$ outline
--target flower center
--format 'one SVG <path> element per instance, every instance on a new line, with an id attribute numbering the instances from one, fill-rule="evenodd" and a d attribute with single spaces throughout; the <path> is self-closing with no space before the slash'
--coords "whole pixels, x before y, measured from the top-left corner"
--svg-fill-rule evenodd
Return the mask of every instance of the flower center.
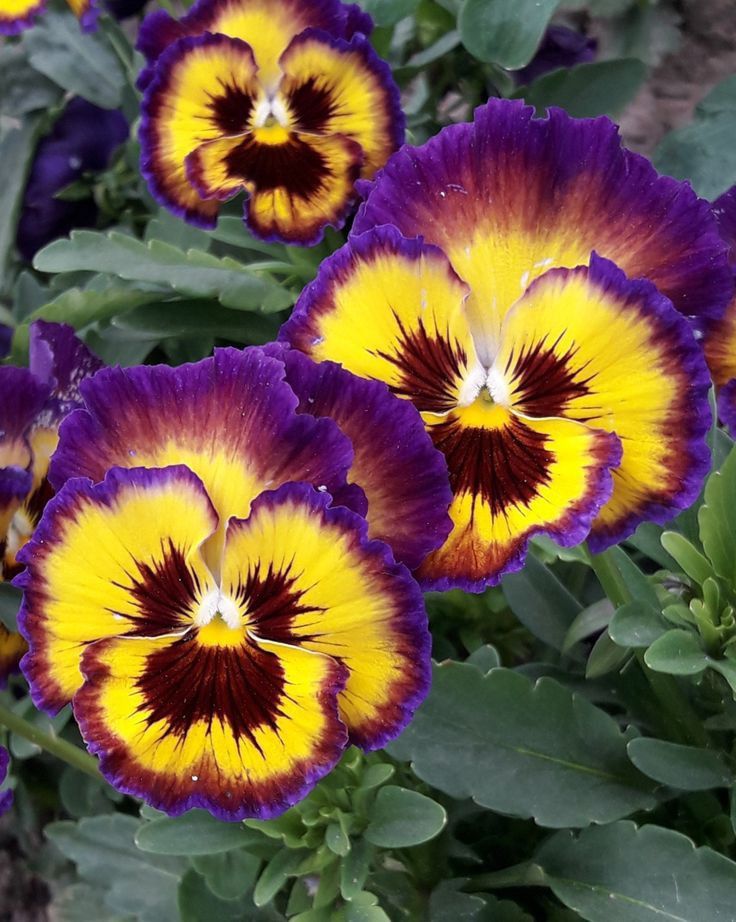
<path id="1" fill-rule="evenodd" d="M 194 624 L 198 628 L 197 638 L 200 643 L 206 646 L 235 646 L 240 644 L 244 635 L 244 622 L 239 606 L 219 589 L 213 589 L 207 593 L 199 604 L 199 608 L 194 618 Z"/>

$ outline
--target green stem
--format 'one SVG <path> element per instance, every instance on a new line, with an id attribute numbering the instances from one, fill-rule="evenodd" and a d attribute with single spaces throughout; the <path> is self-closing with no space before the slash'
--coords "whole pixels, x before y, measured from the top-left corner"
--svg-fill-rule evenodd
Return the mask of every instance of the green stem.
<path id="1" fill-rule="evenodd" d="M 75 768 L 89 775 L 98 779 L 102 777 L 98 769 L 96 759 L 75 745 L 64 740 L 46 733 L 0 703 L 0 723 L 12 732 L 17 734 L 49 753 L 56 756 Z"/>

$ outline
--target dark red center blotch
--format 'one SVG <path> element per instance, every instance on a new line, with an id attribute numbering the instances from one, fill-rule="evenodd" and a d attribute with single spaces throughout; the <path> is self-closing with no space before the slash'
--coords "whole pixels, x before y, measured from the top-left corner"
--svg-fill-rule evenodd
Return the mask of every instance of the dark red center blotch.
<path id="1" fill-rule="evenodd" d="M 205 646 L 198 642 L 196 629 L 191 631 L 148 657 L 145 670 L 135 684 L 146 702 L 141 709 L 149 725 L 159 721 L 165 721 L 175 735 L 183 739 L 197 721 L 204 721 L 210 728 L 214 720 L 219 720 L 231 730 L 236 740 L 246 739 L 259 749 L 255 733 L 258 728 L 264 727 L 275 730 L 286 693 L 283 668 L 277 655 L 260 648 L 244 637 L 242 644 L 235 646 Z"/>
<path id="2" fill-rule="evenodd" d="M 291 137 L 283 144 L 271 145 L 260 143 L 250 135 L 225 157 L 227 175 L 252 182 L 259 192 L 282 189 L 288 193 L 308 200 L 323 188 L 326 179 L 331 173 L 330 166 L 321 153 L 297 137 Z"/>
<path id="3" fill-rule="evenodd" d="M 258 564 L 250 569 L 245 582 L 241 582 L 236 589 L 236 598 L 246 611 L 250 631 L 267 640 L 286 643 L 309 639 L 303 631 L 308 626 L 304 617 L 312 615 L 315 628 L 324 609 L 303 603 L 304 590 L 297 588 L 297 575 L 293 574 L 290 566 L 276 571 L 271 563 L 264 572 Z M 292 632 L 293 619 L 300 615 L 300 633 L 298 639 Z"/>
<path id="4" fill-rule="evenodd" d="M 522 421 L 513 417 L 504 426 L 496 428 L 463 427 L 457 418 L 452 417 L 429 429 L 434 445 L 445 455 L 454 494 L 469 494 L 486 503 L 494 516 L 501 516 L 510 506 L 527 506 L 539 494 L 539 489 L 550 482 L 549 469 L 554 456 L 546 447 L 546 437 L 530 428 Z"/>

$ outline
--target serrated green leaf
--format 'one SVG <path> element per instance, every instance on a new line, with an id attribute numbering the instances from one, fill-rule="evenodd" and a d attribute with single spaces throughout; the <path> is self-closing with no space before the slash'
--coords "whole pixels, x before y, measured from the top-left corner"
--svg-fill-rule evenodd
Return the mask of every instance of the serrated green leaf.
<path id="1" fill-rule="evenodd" d="M 136 844 L 142 851 L 164 855 L 209 855 L 243 847 L 260 838 L 260 834 L 239 823 L 229 823 L 218 820 L 204 810 L 191 810 L 180 817 L 172 818 L 166 817 L 154 820 L 139 827 L 135 838 Z"/>
<path id="2" fill-rule="evenodd" d="M 615 612 L 608 629 L 608 634 L 615 643 L 623 647 L 634 648 L 647 647 L 668 631 L 668 626 L 658 610 L 637 599 L 622 606 Z"/>
<path id="3" fill-rule="evenodd" d="M 698 636 L 690 631 L 679 629 L 668 630 L 649 647 L 644 656 L 646 664 L 653 670 L 674 675 L 694 675 L 703 671 L 708 665 L 708 658 L 702 647 Z"/>
<path id="4" fill-rule="evenodd" d="M 507 575 L 502 582 L 502 589 L 511 609 L 524 626 L 543 641 L 562 652 L 569 627 L 582 610 L 582 606 L 547 567 L 530 554 L 522 571 Z"/>
<path id="5" fill-rule="evenodd" d="M 411 760 L 415 774 L 455 798 L 471 797 L 482 805 L 502 813 L 525 818 L 533 817 L 540 826 L 584 826 L 592 822 L 606 822 L 655 805 L 651 783 L 632 766 L 625 752 L 626 739 L 610 715 L 546 677 L 533 684 L 523 676 L 506 669 L 496 669 L 484 676 L 474 667 L 451 662 L 435 668 L 432 690 L 410 725 L 388 749 L 395 758 Z"/>
<path id="6" fill-rule="evenodd" d="M 616 115 L 631 101 L 646 78 L 647 68 L 643 62 L 635 58 L 621 58 L 623 59 L 583 63 L 571 68 L 562 68 L 542 76 L 529 85 L 520 89 L 512 95 L 516 98 L 522 98 L 537 109 L 538 115 L 543 115 L 549 106 L 559 106 L 575 117 L 581 118 L 592 117 L 605 114 Z"/>
<path id="7" fill-rule="evenodd" d="M 95 922 L 129 922 L 130 917 L 125 917 L 108 909 L 104 904 L 105 890 L 84 882 L 78 882 L 64 888 L 55 893 L 49 908 L 49 915 L 56 922 L 90 922 L 93 918 Z"/>
<path id="8" fill-rule="evenodd" d="M 369 824 L 364 833 L 365 839 L 373 845 L 386 848 L 401 848 L 416 845 L 436 837 L 446 825 L 447 817 L 444 808 L 430 798 L 411 790 L 391 785 L 382 787 L 378 793 L 371 810 Z"/>
<path id="9" fill-rule="evenodd" d="M 126 78 L 118 59 L 101 35 L 82 32 L 75 16 L 68 12 L 63 13 L 48 9 L 36 25 L 23 37 L 32 66 L 63 89 L 82 97 L 103 108 L 113 109 L 120 106 Z"/>
<path id="10" fill-rule="evenodd" d="M 639 737 L 629 742 L 627 748 L 629 756 L 640 771 L 662 784 L 688 791 L 695 791 L 721 787 L 730 787 L 734 781 L 734 776 L 720 753 L 692 746 L 683 745 L 661 740 Z"/>
<path id="11" fill-rule="evenodd" d="M 156 240 L 145 243 L 116 231 L 105 234 L 92 231 L 72 231 L 70 238 L 54 241 L 35 255 L 34 266 L 41 271 L 59 273 L 81 271 L 104 272 L 130 281 L 143 282 L 174 290 L 189 297 L 218 298 L 222 304 L 240 310 L 257 310 L 266 313 L 287 308 L 293 301 L 293 295 L 279 284 L 228 257 L 218 258 L 197 250 L 183 251 L 172 245 Z"/>
<path id="12" fill-rule="evenodd" d="M 482 61 L 496 64 L 508 69 L 523 68 L 533 56 L 552 15 L 560 0 L 485 0 L 464 0 L 458 19 L 458 27 L 464 45 L 471 54 Z"/>
<path id="13" fill-rule="evenodd" d="M 141 922 L 179 922 L 176 898 L 179 881 L 187 865 L 182 859 L 147 855 L 136 849 L 133 836 L 141 821 L 132 817 L 117 813 L 83 819 L 76 823 L 66 821 L 53 823 L 46 827 L 45 834 L 65 856 L 75 863 L 82 879 L 104 889 L 106 905 L 113 911 L 125 916 L 133 916 Z"/>
<path id="14" fill-rule="evenodd" d="M 622 821 L 607 826 L 585 830 L 576 836 L 568 832 L 560 832 L 543 845 L 535 859 L 542 869 L 556 897 L 590 922 L 732 922 L 736 889 L 736 863 L 706 847 L 696 848 L 691 840 L 674 831 L 650 825 L 638 829 L 632 822 Z"/>

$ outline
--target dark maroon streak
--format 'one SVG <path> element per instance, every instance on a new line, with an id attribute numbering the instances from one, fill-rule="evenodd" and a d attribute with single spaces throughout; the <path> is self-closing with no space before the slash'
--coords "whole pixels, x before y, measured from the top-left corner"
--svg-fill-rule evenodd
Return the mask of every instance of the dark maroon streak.
<path id="1" fill-rule="evenodd" d="M 309 132 L 322 132 L 329 119 L 335 114 L 335 106 L 331 95 L 326 89 L 317 87 L 315 78 L 311 76 L 308 80 L 293 89 L 288 93 L 290 108 L 295 119 L 298 130 Z"/>
<path id="2" fill-rule="evenodd" d="M 201 589 L 197 575 L 188 567 L 183 553 L 169 538 L 166 545 L 162 538 L 162 559 L 151 565 L 135 561 L 138 570 L 138 574 L 126 573 L 131 583 L 113 583 L 118 587 L 129 593 L 135 598 L 139 613 L 136 617 L 108 609 L 131 623 L 132 630 L 127 633 L 136 636 L 154 636 L 182 629 L 191 623 L 191 616 L 200 596 Z"/>
<path id="3" fill-rule="evenodd" d="M 449 333 L 444 337 L 438 334 L 432 335 L 426 330 L 421 318 L 417 330 L 407 330 L 394 310 L 395 320 L 400 332 L 397 354 L 391 354 L 380 351 L 374 353 L 392 364 L 402 373 L 401 385 L 389 387 L 396 394 L 410 399 L 420 412 L 448 412 L 456 407 L 457 399 L 451 389 L 452 383 L 460 379 L 467 360 L 466 352 L 461 345 L 451 343 Z"/>
<path id="4" fill-rule="evenodd" d="M 167 647 L 151 654 L 147 659 L 145 670 L 135 683 L 146 700 L 140 710 L 149 725 L 163 720 L 172 732 L 183 739 L 197 721 L 204 721 L 210 726 L 216 718 L 228 726 L 237 740 L 245 738 L 261 752 L 255 733 L 258 728 L 267 727 L 275 733 L 278 719 L 283 715 L 279 704 L 286 695 L 283 669 L 277 656 L 272 652 L 262 650 L 246 639 L 237 647 L 205 646 L 197 642 L 197 631 L 190 631 Z"/>
<path id="5" fill-rule="evenodd" d="M 486 503 L 494 516 L 501 516 L 509 506 L 528 505 L 538 494 L 539 488 L 550 482 L 549 468 L 554 455 L 545 448 L 546 437 L 530 428 L 514 417 L 503 428 L 491 429 L 462 427 L 457 419 L 450 418 L 430 429 L 434 444 L 446 456 L 452 489 L 455 494 L 468 494 Z"/>
<path id="6" fill-rule="evenodd" d="M 550 348 L 546 346 L 546 338 L 530 347 L 523 347 L 517 355 L 513 349 L 506 364 L 506 372 L 509 377 L 515 405 L 521 412 L 537 417 L 550 417 L 562 415 L 572 400 L 583 397 L 590 393 L 589 385 L 595 374 L 583 378 L 588 362 L 575 367 L 574 360 L 579 348 L 573 345 L 562 355 L 555 354 L 555 350 L 564 334 L 562 332 Z M 597 414 L 593 413 L 586 418 L 574 417 L 583 421 L 597 418 Z"/>
<path id="7" fill-rule="evenodd" d="M 221 78 L 217 78 L 223 90 L 223 95 L 212 96 L 209 105 L 213 119 L 226 135 L 236 135 L 247 131 L 254 103 L 253 98 L 241 88 L 225 83 Z"/>
<path id="8" fill-rule="evenodd" d="M 249 623 L 252 623 L 254 633 L 265 639 L 279 642 L 308 641 L 310 637 L 301 633 L 296 639 L 291 631 L 292 620 L 297 616 L 314 613 L 317 619 L 324 609 L 300 604 L 304 591 L 293 587 L 300 574 L 292 575 L 290 569 L 275 572 L 271 563 L 266 571 L 263 575 L 259 566 L 250 570 L 244 584 L 239 584 L 236 590 L 236 596 L 247 611 Z"/>

